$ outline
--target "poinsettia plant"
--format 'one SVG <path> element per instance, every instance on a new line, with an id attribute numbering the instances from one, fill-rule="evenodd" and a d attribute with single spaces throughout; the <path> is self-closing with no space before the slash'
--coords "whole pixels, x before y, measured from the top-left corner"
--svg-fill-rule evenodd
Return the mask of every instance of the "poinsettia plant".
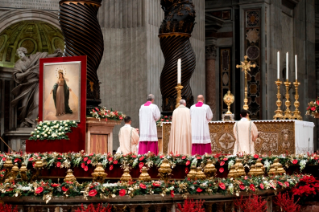
<path id="1" fill-rule="evenodd" d="M 14 209 L 12 205 L 4 204 L 6 205 L 0 204 L 0 212 L 18 212 L 18 210 L 17 206 L 14 207 Z"/>
<path id="2" fill-rule="evenodd" d="M 200 200 L 201 201 L 195 200 L 197 201 L 191 200 L 185 200 L 183 205 L 182 206 L 179 202 L 178 205 L 178 210 L 181 212 L 205 212 L 205 208 L 204 210 L 203 205 L 204 201 Z"/>
<path id="3" fill-rule="evenodd" d="M 90 111 L 90 116 L 88 117 L 93 117 L 99 120 L 104 119 L 105 121 L 110 120 L 122 120 L 124 119 L 126 115 L 119 111 L 113 111 L 113 109 L 109 110 L 102 106 L 103 107 L 96 107 Z"/>
<path id="4" fill-rule="evenodd" d="M 76 209 L 75 212 L 111 212 L 112 208 L 112 206 L 110 205 L 105 206 L 107 207 L 103 207 L 103 205 L 99 204 L 98 204 L 96 208 L 95 208 L 93 204 L 91 204 L 86 208 L 85 209 L 82 203 L 81 208 Z"/>
<path id="5" fill-rule="evenodd" d="M 306 110 L 306 115 L 316 116 L 314 115 L 319 112 L 319 97 L 317 97 L 317 99 L 308 103 L 308 106 Z"/>
<path id="6" fill-rule="evenodd" d="M 319 180 L 317 180 L 312 176 L 310 175 L 306 175 L 302 177 L 299 182 L 292 191 L 295 196 L 299 198 L 300 198 L 300 203 L 302 204 L 306 202 L 307 201 L 318 201 L 319 197 Z"/>
<path id="7" fill-rule="evenodd" d="M 236 208 L 240 209 L 240 211 L 247 212 L 266 212 L 267 210 L 267 205 L 265 200 L 260 197 L 259 197 L 256 195 L 251 195 L 247 198 L 246 198 L 243 196 L 239 197 L 241 198 L 235 201 L 234 202 L 234 206 L 235 204 Z"/>
<path id="8" fill-rule="evenodd" d="M 295 199 L 293 194 L 292 196 L 291 194 L 291 198 L 288 192 L 284 193 L 279 193 L 273 201 L 274 204 L 278 206 L 281 212 L 299 212 L 300 210 L 300 205 L 298 204 L 299 198 L 296 202 L 294 199 Z"/>
<path id="9" fill-rule="evenodd" d="M 72 132 L 71 131 L 72 126 L 73 128 L 77 127 L 77 123 L 74 121 L 65 120 L 67 121 L 43 121 L 45 122 L 40 121 L 36 127 L 34 131 L 32 131 L 29 140 L 60 140 L 64 139 L 68 140 L 69 138 L 66 133 Z"/>
<path id="10" fill-rule="evenodd" d="M 171 122 L 172 120 L 172 116 L 162 115 L 158 121 L 156 123 L 158 127 L 161 127 L 163 122 Z"/>

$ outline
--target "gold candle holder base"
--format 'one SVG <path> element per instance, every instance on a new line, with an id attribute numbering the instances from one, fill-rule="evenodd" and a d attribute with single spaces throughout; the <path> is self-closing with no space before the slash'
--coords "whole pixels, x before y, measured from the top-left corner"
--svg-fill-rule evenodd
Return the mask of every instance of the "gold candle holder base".
<path id="1" fill-rule="evenodd" d="M 286 109 L 284 113 L 285 113 L 283 117 L 283 119 L 290 119 L 288 120 L 292 119 L 292 117 L 291 113 L 292 113 L 289 108 L 291 104 L 289 98 L 290 98 L 289 91 L 289 87 L 291 83 L 290 81 L 289 83 L 288 79 L 285 83 L 284 81 L 284 85 L 286 86 L 286 93 L 285 97 L 286 99 L 285 103 Z"/>
<path id="2" fill-rule="evenodd" d="M 181 96 L 181 92 L 183 88 L 183 87 L 179 82 L 175 88 L 177 91 L 176 105 L 175 108 L 179 107 L 180 105 L 180 103 L 179 103 L 182 98 Z"/>
<path id="3" fill-rule="evenodd" d="M 275 120 L 283 119 L 283 111 L 281 110 L 282 100 L 281 102 L 280 98 L 281 100 L 280 87 L 282 83 L 283 82 L 278 79 L 276 82 L 275 80 L 275 82 L 277 86 L 277 99 L 276 104 L 278 108 L 277 109 L 275 112 L 274 119 Z"/>
<path id="4" fill-rule="evenodd" d="M 300 104 L 298 100 L 299 99 L 298 88 L 298 87 L 300 84 L 301 83 L 296 80 L 293 84 L 294 84 L 296 92 L 295 97 L 295 103 L 294 101 L 295 111 L 293 113 L 292 119 L 298 120 L 302 120 L 302 116 L 300 115 L 301 113 L 298 108 L 299 108 Z"/>

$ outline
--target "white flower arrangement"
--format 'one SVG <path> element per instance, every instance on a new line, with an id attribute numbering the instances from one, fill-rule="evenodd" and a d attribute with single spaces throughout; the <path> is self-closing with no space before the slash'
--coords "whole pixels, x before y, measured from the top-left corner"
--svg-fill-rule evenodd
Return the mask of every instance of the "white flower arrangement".
<path id="1" fill-rule="evenodd" d="M 30 133 L 31 137 L 30 136 L 29 140 L 56 140 L 69 139 L 67 135 L 65 134 L 71 132 L 71 127 L 77 127 L 77 123 L 74 121 L 70 121 L 66 120 L 68 121 L 54 121 L 50 122 L 50 121 L 39 122 L 38 126 L 35 129 L 35 130 Z"/>

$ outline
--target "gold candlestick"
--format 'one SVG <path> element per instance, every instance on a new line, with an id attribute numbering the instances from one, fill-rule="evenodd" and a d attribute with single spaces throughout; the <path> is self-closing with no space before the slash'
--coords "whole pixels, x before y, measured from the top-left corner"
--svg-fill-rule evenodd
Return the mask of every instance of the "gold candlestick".
<path id="1" fill-rule="evenodd" d="M 175 88 L 177 91 L 176 105 L 175 108 L 179 107 L 180 105 L 179 101 L 183 98 L 181 96 L 181 92 L 183 88 L 183 87 L 179 82 Z"/>
<path id="2" fill-rule="evenodd" d="M 299 108 L 298 110 L 300 104 L 298 100 L 299 99 L 298 88 L 299 84 L 300 86 L 300 82 L 297 81 L 297 78 L 296 81 L 293 83 L 295 87 L 296 92 L 295 95 L 295 103 L 294 101 L 295 111 L 292 113 L 294 114 L 292 118 L 292 119 L 301 120 L 302 120 L 302 116 L 299 114 L 301 114 L 299 110 Z"/>
<path id="3" fill-rule="evenodd" d="M 241 65 L 236 65 L 236 68 L 241 68 L 243 72 L 244 70 L 245 76 L 245 95 L 243 108 L 244 110 L 248 110 L 249 109 L 248 102 L 248 91 L 247 78 L 247 74 L 249 70 L 250 72 L 250 68 L 255 68 L 256 66 L 256 64 L 251 64 L 251 61 L 247 61 L 248 57 L 246 54 L 244 57 L 244 61 L 241 62 Z"/>
<path id="4" fill-rule="evenodd" d="M 290 98 L 289 91 L 289 87 L 291 83 L 287 80 L 288 81 L 284 82 L 285 87 L 286 85 L 286 90 L 285 99 L 286 97 L 285 106 L 286 106 L 285 115 L 284 114 L 283 119 L 291 119 L 292 117 L 291 112 L 289 108 L 291 104 L 289 98 Z"/>
<path id="5" fill-rule="evenodd" d="M 282 80 L 281 82 L 279 78 L 276 82 L 275 80 L 275 82 L 277 86 L 277 99 L 276 104 L 278 108 L 277 109 L 275 112 L 275 114 L 273 118 L 274 118 L 274 120 L 282 119 L 283 117 L 283 111 L 281 110 L 282 100 L 281 102 L 280 98 L 281 100 L 280 87 L 282 83 Z"/>

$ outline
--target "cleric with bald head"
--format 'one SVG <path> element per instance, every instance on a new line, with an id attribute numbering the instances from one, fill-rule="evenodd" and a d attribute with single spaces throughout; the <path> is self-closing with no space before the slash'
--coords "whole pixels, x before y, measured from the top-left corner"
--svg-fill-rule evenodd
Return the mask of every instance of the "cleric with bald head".
<path id="1" fill-rule="evenodd" d="M 157 155 L 158 153 L 158 141 L 157 132 L 156 121 L 159 120 L 160 116 L 160 111 L 157 105 L 153 104 L 154 102 L 154 98 L 155 98 L 153 94 L 149 94 L 147 98 L 147 102 L 145 104 L 141 105 L 139 112 L 140 134 L 138 149 L 138 154 L 144 154 L 150 151 Z"/>
<path id="2" fill-rule="evenodd" d="M 191 107 L 190 112 L 191 110 L 191 116 L 192 138 L 192 154 L 194 155 L 196 154 L 203 155 L 206 153 L 210 154 L 211 152 L 211 142 L 209 128 L 208 124 L 211 119 L 213 118 L 213 114 L 210 108 L 207 104 L 204 104 L 204 99 L 203 95 L 198 95 L 197 99 L 197 103 Z"/>

